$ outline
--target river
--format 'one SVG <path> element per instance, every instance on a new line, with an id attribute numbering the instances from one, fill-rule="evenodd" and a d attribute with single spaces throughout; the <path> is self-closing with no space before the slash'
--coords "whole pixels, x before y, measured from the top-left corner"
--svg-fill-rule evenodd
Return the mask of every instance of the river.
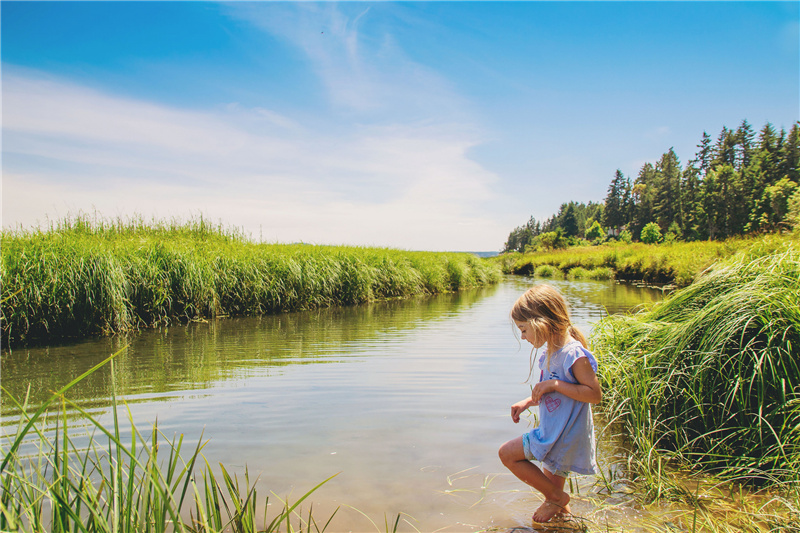
<path id="1" fill-rule="evenodd" d="M 19 398 L 29 389 L 32 405 L 112 353 L 124 349 L 115 362 L 116 389 L 140 431 L 147 434 L 155 421 L 166 436 L 183 434 L 188 442 L 207 440 L 203 453 L 211 465 L 221 464 L 241 477 L 246 466 L 261 496 L 297 498 L 326 477 L 339 474 L 313 495 L 314 515 L 321 524 L 341 505 L 328 531 L 368 531 L 385 530 L 384 520 L 403 512 L 399 531 L 471 531 L 492 528 L 504 530 L 527 525 L 541 497 L 507 473 L 497 457 L 498 446 L 528 429 L 529 419 L 515 425 L 509 417 L 510 405 L 528 395 L 530 345 L 521 342 L 508 314 L 513 301 L 534 281 L 511 276 L 497 286 L 451 294 L 255 318 L 233 318 L 139 332 L 133 335 L 3 351 L 0 379 L 4 388 Z M 604 281 L 552 281 L 568 298 L 575 323 L 588 334 L 598 319 L 662 297 L 660 291 Z M 111 371 L 106 367 L 71 390 L 69 397 L 110 424 Z M 573 488 L 573 513 L 596 519 L 595 477 L 578 477 Z M 19 414 L 7 400 L 2 402 L 2 431 L 12 434 Z M 600 439 L 599 460 L 605 466 L 614 447 Z"/>

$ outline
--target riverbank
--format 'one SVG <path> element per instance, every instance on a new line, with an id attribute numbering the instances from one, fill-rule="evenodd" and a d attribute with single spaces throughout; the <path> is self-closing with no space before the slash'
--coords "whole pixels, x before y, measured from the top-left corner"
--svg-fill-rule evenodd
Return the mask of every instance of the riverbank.
<path id="1" fill-rule="evenodd" d="M 798 234 L 790 235 L 776 235 L 715 241 L 676 242 L 663 244 L 623 243 L 610 243 L 598 246 L 587 246 L 527 254 L 515 253 L 504 254 L 491 260 L 498 263 L 505 273 L 542 277 L 564 277 L 598 279 L 614 279 L 659 284 L 672 284 L 678 287 L 688 286 L 701 273 L 718 261 L 726 259 L 738 252 L 754 249 L 765 251 L 779 249 L 785 242 L 798 242 Z"/>
<path id="2" fill-rule="evenodd" d="M 675 498 L 701 505 L 691 485 L 672 474 L 681 469 L 692 475 L 702 472 L 727 481 L 773 490 L 784 509 L 781 520 L 769 516 L 777 531 L 800 530 L 800 360 L 797 355 L 800 344 L 800 247 L 789 241 L 773 250 L 770 246 L 755 246 L 713 266 L 688 287 L 674 292 L 659 304 L 635 314 L 607 316 L 596 325 L 591 342 L 600 362 L 600 379 L 604 389 L 603 408 L 631 450 L 624 461 L 628 475 L 647 500 Z"/>
<path id="3" fill-rule="evenodd" d="M 383 248 L 254 243 L 236 231 L 208 224 L 202 220 L 178 223 L 126 221 L 91 223 L 84 219 L 62 221 L 46 231 L 19 231 L 2 233 L 0 273 L 2 280 L 2 340 L 4 347 L 36 340 L 114 333 L 187 321 L 239 315 L 256 315 L 342 305 L 353 305 L 374 300 L 447 292 L 499 282 L 501 275 L 499 266 L 470 254 L 403 251 Z"/>

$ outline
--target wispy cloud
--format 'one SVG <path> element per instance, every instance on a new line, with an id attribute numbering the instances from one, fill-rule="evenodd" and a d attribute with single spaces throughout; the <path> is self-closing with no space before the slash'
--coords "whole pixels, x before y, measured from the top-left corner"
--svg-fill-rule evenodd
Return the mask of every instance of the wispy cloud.
<path id="1" fill-rule="evenodd" d="M 478 140 L 452 123 L 368 125 L 320 133 L 316 127 L 272 110 L 225 106 L 212 111 L 189 111 L 116 96 L 30 72 L 11 72 L 4 75 L 3 160 L 3 223 L 33 224 L 46 218 L 95 208 L 105 215 L 188 216 L 199 212 L 245 229 L 270 241 L 368 244 L 431 249 L 497 248 L 506 230 L 488 218 L 487 205 L 494 197 L 490 186 L 496 178 L 465 155 Z"/>
<path id="2" fill-rule="evenodd" d="M 373 19 L 370 7 L 363 4 L 305 3 L 270 4 L 266 10 L 264 4 L 252 3 L 233 3 L 227 5 L 229 13 L 281 39 L 302 51 L 327 90 L 331 102 L 342 110 L 361 114 L 375 119 L 420 117 L 462 117 L 465 100 L 453 89 L 448 81 L 429 68 L 409 58 L 392 35 Z"/>

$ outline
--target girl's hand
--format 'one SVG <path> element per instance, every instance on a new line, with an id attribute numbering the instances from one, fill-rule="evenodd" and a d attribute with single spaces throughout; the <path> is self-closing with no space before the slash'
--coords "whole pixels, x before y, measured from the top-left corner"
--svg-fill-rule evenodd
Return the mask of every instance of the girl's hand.
<path id="1" fill-rule="evenodd" d="M 532 388 L 531 397 L 531 401 L 533 406 L 538 406 L 540 402 L 543 395 L 555 391 L 558 385 L 558 380 L 546 380 L 538 383 Z"/>
<path id="2" fill-rule="evenodd" d="M 600 384 L 588 358 L 582 356 L 570 367 L 578 383 L 571 383 L 567 381 L 552 379 L 539 382 L 532 388 L 531 399 L 531 405 L 539 405 L 543 395 L 553 392 L 557 392 L 577 401 L 588 403 L 597 404 L 602 400 L 602 393 Z"/>
<path id="3" fill-rule="evenodd" d="M 518 423 L 520 420 L 520 415 L 525 411 L 531 406 L 531 398 L 526 399 L 512 405 L 511 410 L 511 416 L 514 423 Z"/>

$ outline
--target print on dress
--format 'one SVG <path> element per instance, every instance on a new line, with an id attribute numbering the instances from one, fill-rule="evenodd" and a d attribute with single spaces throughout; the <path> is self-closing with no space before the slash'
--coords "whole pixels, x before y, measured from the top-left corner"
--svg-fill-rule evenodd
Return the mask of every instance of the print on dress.
<path id="1" fill-rule="evenodd" d="M 549 395 L 545 396 L 545 405 L 548 411 L 552 413 L 554 411 L 560 406 L 561 400 L 557 398 L 554 398 Z"/>

